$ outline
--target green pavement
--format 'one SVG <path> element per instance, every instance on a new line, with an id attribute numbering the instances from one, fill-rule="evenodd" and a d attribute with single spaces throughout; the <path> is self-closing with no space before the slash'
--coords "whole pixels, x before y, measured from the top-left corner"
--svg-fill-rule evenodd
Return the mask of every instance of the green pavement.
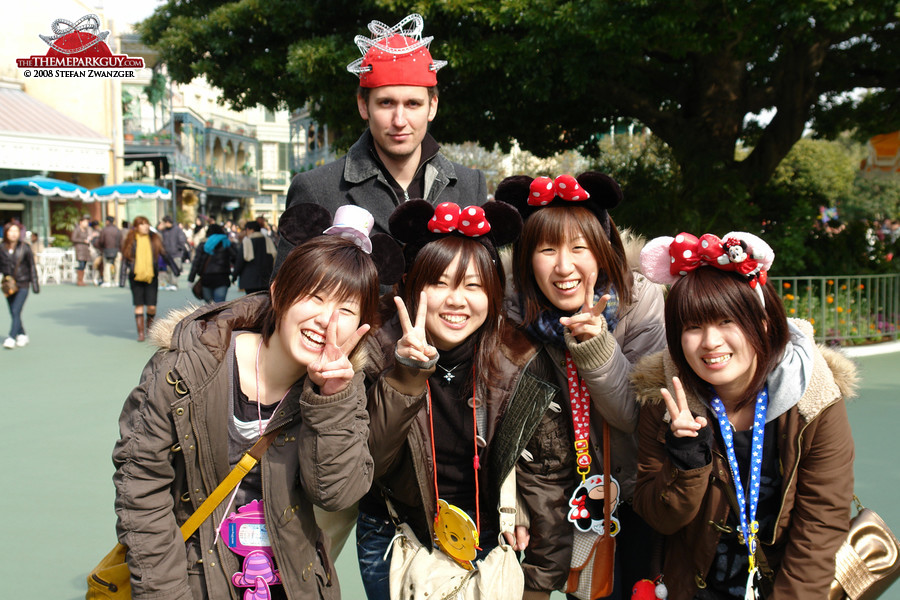
<path id="1" fill-rule="evenodd" d="M 0 578 L 11 597 L 68 600 L 84 597 L 86 574 L 115 543 L 111 452 L 118 435 L 117 419 L 125 397 L 134 386 L 154 348 L 137 342 L 129 290 L 125 288 L 78 287 L 67 284 L 46 286 L 39 295 L 30 294 L 22 317 L 31 342 L 26 348 L 0 349 L 0 371 L 4 385 L 0 400 L 7 417 L 0 443 L 5 465 L 6 492 L 0 495 L 0 514 L 5 515 L 4 535 L 0 539 Z M 857 450 L 855 467 L 857 495 L 900 533 L 900 471 L 897 439 L 900 420 L 900 352 L 856 359 L 861 367 L 862 385 L 860 397 L 848 405 Z M 336 563 L 346 599 L 364 599 L 353 543 L 348 544 Z M 159 314 L 195 302 L 183 277 L 178 292 L 159 292 Z M 7 332 L 10 318 L 4 306 L 0 311 L 0 332 Z M 900 600 L 900 585 L 895 585 L 882 597 Z M 241 293 L 231 287 L 229 299 Z"/>

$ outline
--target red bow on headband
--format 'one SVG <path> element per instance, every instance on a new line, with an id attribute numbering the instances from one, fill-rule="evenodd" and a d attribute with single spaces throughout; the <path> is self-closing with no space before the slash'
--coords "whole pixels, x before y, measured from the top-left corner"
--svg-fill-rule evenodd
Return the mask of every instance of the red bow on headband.
<path id="1" fill-rule="evenodd" d="M 531 182 L 528 199 L 528 204 L 534 206 L 543 206 L 548 204 L 557 196 L 566 201 L 582 201 L 588 199 L 590 195 L 578 182 L 572 175 L 565 174 L 559 176 L 554 180 L 546 176 L 538 177 Z"/>
<path id="2" fill-rule="evenodd" d="M 428 230 L 434 233 L 449 233 L 456 230 L 469 237 L 478 237 L 491 231 L 491 227 L 485 216 L 483 208 L 478 206 L 471 206 L 461 209 L 456 203 L 446 202 L 438 205 L 435 209 L 434 214 L 427 224 Z"/>
<path id="3" fill-rule="evenodd" d="M 759 261 L 752 256 L 752 249 L 748 248 L 746 243 L 734 236 L 722 240 L 713 234 L 705 234 L 698 239 L 691 234 L 683 232 L 676 236 L 668 248 L 671 259 L 670 274 L 674 276 L 682 276 L 700 266 L 711 266 L 721 270 L 737 272 L 749 278 L 750 286 L 755 288 L 758 282 L 764 285 L 767 280 L 767 273 Z"/>

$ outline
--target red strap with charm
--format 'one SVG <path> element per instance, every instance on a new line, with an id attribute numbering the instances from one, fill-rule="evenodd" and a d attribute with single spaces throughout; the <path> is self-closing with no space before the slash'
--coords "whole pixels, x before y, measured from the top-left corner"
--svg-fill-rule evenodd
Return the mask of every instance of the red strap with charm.
<path id="1" fill-rule="evenodd" d="M 577 471 L 584 482 L 590 472 L 591 458 L 589 452 L 590 422 L 590 407 L 591 399 L 586 383 L 578 377 L 578 372 L 570 353 L 566 351 L 566 367 L 569 390 L 569 394 L 575 439 L 574 443 L 576 454 Z"/>
<path id="2" fill-rule="evenodd" d="M 590 441 L 590 420 L 591 398 L 585 381 L 579 378 L 576 367 L 569 352 L 566 352 L 566 366 L 575 443 L 577 472 L 581 475 L 581 481 L 577 486 L 569 501 L 571 509 L 566 518 L 581 532 L 594 531 L 599 534 L 617 535 L 619 528 L 619 521 L 610 516 L 618 503 L 619 486 L 610 473 L 610 442 L 609 427 L 606 421 L 602 420 L 603 460 L 603 474 L 588 477 L 591 470 Z M 602 512 L 595 514 L 597 501 L 602 501 Z M 596 491 L 598 487 L 602 489 L 602 495 Z M 586 505 L 590 502 L 593 508 Z"/>

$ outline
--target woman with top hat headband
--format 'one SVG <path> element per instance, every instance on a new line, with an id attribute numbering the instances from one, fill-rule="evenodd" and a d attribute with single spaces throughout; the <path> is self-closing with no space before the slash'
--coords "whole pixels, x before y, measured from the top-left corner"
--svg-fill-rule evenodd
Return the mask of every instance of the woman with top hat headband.
<path id="1" fill-rule="evenodd" d="M 641 254 L 642 269 L 650 280 L 672 285 L 666 301 L 665 319 L 668 350 L 642 359 L 631 375 L 642 405 L 639 429 L 639 469 L 634 508 L 666 537 L 664 573 L 670 600 L 752 598 L 826 598 L 835 572 L 835 555 L 847 533 L 853 485 L 854 448 L 844 399 L 854 394 L 857 370 L 842 354 L 814 345 L 810 322 L 787 318 L 781 299 L 766 277 L 775 255 L 764 241 L 750 233 L 731 232 L 721 239 L 709 233 L 698 238 L 686 233 L 650 241 Z"/>
<path id="2" fill-rule="evenodd" d="M 526 529 L 513 523 L 501 528 L 498 512 L 500 488 L 533 433 L 543 412 L 557 394 L 534 369 L 537 348 L 510 324 L 502 312 L 504 275 L 496 249 L 514 240 L 521 228 L 521 220 L 511 207 L 498 203 L 460 208 L 452 202 L 433 206 L 419 199 L 400 206 L 389 220 L 392 234 L 406 244 L 408 270 L 395 309 L 372 339 L 373 355 L 382 360 L 366 371 L 375 379 L 369 388 L 370 440 L 376 471 L 374 489 L 360 501 L 357 528 L 360 569 L 369 599 L 397 597 L 398 590 L 389 590 L 390 555 L 384 558 L 396 531 L 390 510 L 399 522 L 405 522 L 428 548 L 432 539 L 443 540 L 451 514 L 460 516 L 469 527 L 459 536 L 478 540 L 479 552 L 473 544 L 458 554 L 442 540 L 440 549 L 462 562 L 482 559 L 499 544 L 498 533 L 516 550 L 525 550 L 525 567 L 540 569 L 546 558 L 530 551 Z M 555 482 L 550 478 L 518 491 L 523 495 L 545 496 L 555 493 Z M 503 597 L 521 596 L 520 588 Z"/>
<path id="3" fill-rule="evenodd" d="M 226 303 L 202 306 L 190 314 L 171 315 L 156 325 L 151 335 L 161 348 L 145 367 L 140 383 L 126 401 L 119 420 L 121 436 L 114 450 L 117 526 L 120 541 L 127 546 L 133 598 L 338 598 L 340 593 L 327 542 L 314 520 L 313 505 L 337 511 L 355 503 L 370 487 L 373 468 L 367 443 L 368 421 L 362 369 L 366 356 L 361 344 L 377 314 L 379 280 L 375 262 L 400 260 L 399 246 L 393 256 L 376 257 L 363 225 L 321 233 L 332 221 L 325 208 L 307 204 L 305 242 L 300 238 L 266 293 L 252 294 Z M 278 436 L 240 483 L 184 543 L 178 530 L 256 442 L 275 430 Z"/>
<path id="4" fill-rule="evenodd" d="M 566 174 L 555 178 L 514 176 L 500 182 L 495 199 L 512 204 L 525 219 L 523 232 L 514 249 L 513 279 L 517 294 L 510 295 L 510 311 L 522 328 L 543 345 L 549 371 L 565 396 L 562 412 L 547 412 L 539 429 L 539 438 L 551 441 L 527 447 L 539 465 L 546 456 L 556 462 L 561 483 L 555 504 L 542 507 L 545 518 L 531 527 L 532 542 L 555 546 L 556 562 L 547 565 L 538 589 L 561 589 L 566 584 L 575 529 L 585 532 L 602 520 L 602 487 L 594 488 L 599 476 L 610 476 L 613 491 L 618 491 L 618 507 L 613 506 L 616 536 L 615 587 L 612 597 L 620 597 L 635 581 L 650 576 L 648 536 L 653 533 L 630 508 L 636 474 L 638 408 L 627 380 L 633 364 L 642 356 L 665 347 L 662 289 L 641 276 L 628 260 L 625 244 L 608 212 L 622 201 L 622 191 L 615 181 L 602 173 L 588 172 L 576 178 Z M 611 473 L 602 474 L 603 420 L 609 425 Z M 542 476 L 522 468 L 520 481 Z"/>

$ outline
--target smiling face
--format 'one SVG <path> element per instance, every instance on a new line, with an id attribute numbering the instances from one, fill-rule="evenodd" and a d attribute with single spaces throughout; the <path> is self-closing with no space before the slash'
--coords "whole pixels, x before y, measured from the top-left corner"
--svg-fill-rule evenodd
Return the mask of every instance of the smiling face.
<path id="1" fill-rule="evenodd" d="M 689 366 L 700 379 L 712 385 L 726 406 L 734 404 L 743 398 L 756 373 L 758 361 L 756 352 L 738 323 L 729 319 L 723 319 L 700 324 L 691 324 L 684 327 L 681 336 L 682 351 Z"/>
<path id="2" fill-rule="evenodd" d="M 546 298 L 558 309 L 569 313 L 577 311 L 585 302 L 585 288 L 589 283 L 590 274 L 598 275 L 598 261 L 591 251 L 583 235 L 577 234 L 567 236 L 557 244 L 541 243 L 537 245 L 532 255 L 532 268 L 537 285 Z"/>
<path id="3" fill-rule="evenodd" d="M 304 369 L 317 360 L 324 349 L 327 327 L 334 312 L 338 314 L 336 345 L 341 346 L 356 331 L 360 324 L 360 304 L 356 299 L 350 298 L 342 299 L 339 294 L 319 292 L 313 295 L 299 299 L 284 314 L 273 337 L 273 342 L 278 345 Z"/>
<path id="4" fill-rule="evenodd" d="M 488 298 L 480 275 L 475 265 L 474 259 L 470 259 L 461 280 L 457 282 L 456 274 L 459 267 L 459 255 L 457 255 L 447 267 L 437 282 L 424 287 L 428 300 L 428 311 L 425 323 L 426 332 L 433 345 L 440 350 L 449 350 L 456 347 L 479 329 L 485 322 L 488 315 Z"/>
<path id="5" fill-rule="evenodd" d="M 412 161 L 418 162 L 421 144 L 427 131 L 428 124 L 436 115 L 438 100 L 437 96 L 429 96 L 428 88 L 424 87 L 395 85 L 372 88 L 367 100 L 358 97 L 358 109 L 362 118 L 367 121 L 375 143 L 376 150 L 382 160 L 390 167 L 390 163 Z"/>

